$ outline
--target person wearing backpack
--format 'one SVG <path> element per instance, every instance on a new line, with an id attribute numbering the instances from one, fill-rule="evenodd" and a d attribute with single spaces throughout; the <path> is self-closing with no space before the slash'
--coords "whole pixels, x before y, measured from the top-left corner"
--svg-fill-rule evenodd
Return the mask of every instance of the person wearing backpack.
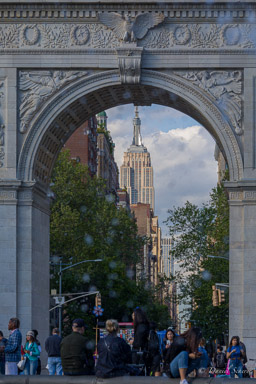
<path id="1" fill-rule="evenodd" d="M 131 363 L 132 358 L 130 346 L 126 342 L 125 340 L 117 336 L 119 328 L 119 323 L 115 320 L 111 319 L 106 321 L 106 328 L 108 335 L 100 340 L 97 347 L 99 357 L 97 363 L 95 370 L 96 370 L 96 376 L 100 378 L 109 378 L 127 375 L 130 371 L 129 367 L 125 364 Z"/>
<path id="2" fill-rule="evenodd" d="M 134 329 L 134 338 L 132 342 L 131 340 L 132 346 L 132 364 L 144 364 L 147 356 L 148 347 L 149 327 L 149 322 L 145 313 L 141 308 L 138 307 L 133 310 L 132 316 Z"/>
<path id="3" fill-rule="evenodd" d="M 161 376 L 160 367 L 161 358 L 159 340 L 156 329 L 157 329 L 157 325 L 155 322 L 151 322 L 150 325 L 149 335 L 148 340 L 148 355 L 147 362 L 148 372 L 149 376 Z"/>
<path id="4" fill-rule="evenodd" d="M 226 370 L 227 361 L 225 353 L 223 351 L 223 347 L 219 345 L 217 347 L 217 352 L 214 358 L 215 368 L 215 374 L 218 375 L 224 375 Z"/>

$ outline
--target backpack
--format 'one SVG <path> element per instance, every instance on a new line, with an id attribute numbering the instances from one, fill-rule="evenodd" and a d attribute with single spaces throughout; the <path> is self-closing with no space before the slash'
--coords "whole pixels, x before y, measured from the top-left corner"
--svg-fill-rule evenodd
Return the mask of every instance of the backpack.
<path id="1" fill-rule="evenodd" d="M 216 359 L 216 367 L 219 368 L 224 368 L 226 364 L 225 358 L 225 354 L 222 352 L 218 353 L 217 352 Z"/>
<path id="2" fill-rule="evenodd" d="M 155 354 L 160 353 L 159 342 L 158 336 L 156 332 L 152 330 L 150 330 L 148 340 L 148 349 L 150 354 Z"/>

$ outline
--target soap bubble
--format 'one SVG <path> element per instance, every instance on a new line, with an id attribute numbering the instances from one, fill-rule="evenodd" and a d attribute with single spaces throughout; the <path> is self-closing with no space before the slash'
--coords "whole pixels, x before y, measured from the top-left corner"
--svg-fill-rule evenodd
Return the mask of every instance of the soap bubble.
<path id="1" fill-rule="evenodd" d="M 203 280 L 207 281 L 211 280 L 212 274 L 208 271 L 206 270 L 202 272 L 202 276 Z"/>
<path id="2" fill-rule="evenodd" d="M 87 312 L 88 310 L 88 305 L 87 304 L 83 304 L 80 306 L 80 310 L 83 312 Z"/>
<path id="3" fill-rule="evenodd" d="M 88 273 L 84 273 L 82 277 L 82 280 L 86 283 L 90 282 L 90 275 Z"/>
<path id="4" fill-rule="evenodd" d="M 88 245 L 90 246 L 93 245 L 93 239 L 91 235 L 87 234 L 85 234 L 84 238 L 84 242 Z"/>
<path id="5" fill-rule="evenodd" d="M 115 261 L 111 261 L 109 264 L 110 269 L 114 269 L 116 266 L 116 262 Z"/>

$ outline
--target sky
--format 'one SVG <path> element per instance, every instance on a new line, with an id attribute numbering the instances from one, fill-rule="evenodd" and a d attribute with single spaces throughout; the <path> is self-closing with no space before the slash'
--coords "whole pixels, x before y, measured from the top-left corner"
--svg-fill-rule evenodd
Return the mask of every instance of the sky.
<path id="1" fill-rule="evenodd" d="M 187 200 L 195 204 L 199 205 L 209 200 L 209 194 L 211 190 L 217 183 L 217 163 L 214 158 L 215 141 L 203 126 L 201 126 L 198 122 L 186 115 L 174 109 L 157 105 L 153 105 L 150 107 L 139 107 L 139 116 L 141 120 L 141 131 L 143 144 L 145 145 L 150 153 L 154 174 L 155 200 L 155 213 L 159 218 L 159 222 L 162 229 L 163 235 L 168 235 L 168 230 L 166 226 L 163 222 L 168 216 L 167 210 L 173 208 L 173 206 L 182 206 Z M 107 110 L 108 120 L 108 129 L 111 133 L 115 146 L 115 159 L 119 167 L 122 165 L 123 155 L 132 142 L 133 128 L 134 106 L 132 104 L 124 106 L 120 106 Z"/>

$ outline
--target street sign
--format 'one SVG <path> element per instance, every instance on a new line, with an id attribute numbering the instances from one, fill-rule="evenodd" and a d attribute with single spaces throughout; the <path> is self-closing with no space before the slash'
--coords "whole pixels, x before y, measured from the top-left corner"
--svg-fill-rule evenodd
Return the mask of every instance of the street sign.
<path id="1" fill-rule="evenodd" d="M 55 296 L 53 297 L 55 301 L 56 306 L 57 305 L 63 305 L 65 301 L 65 297 L 63 296 Z"/>

